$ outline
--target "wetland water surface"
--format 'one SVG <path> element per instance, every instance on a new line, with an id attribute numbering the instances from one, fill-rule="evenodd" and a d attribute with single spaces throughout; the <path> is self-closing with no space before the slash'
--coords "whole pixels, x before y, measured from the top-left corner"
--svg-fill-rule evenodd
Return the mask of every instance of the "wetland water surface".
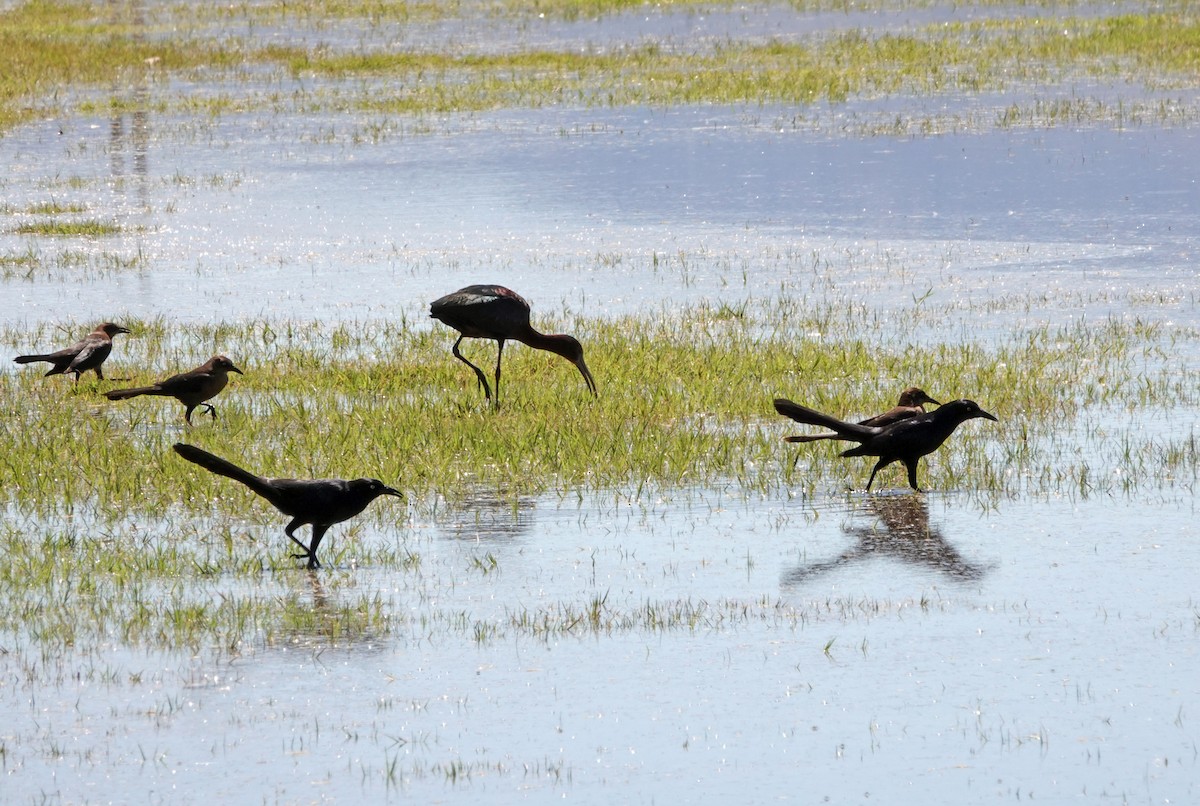
<path id="1" fill-rule="evenodd" d="M 135 232 L 119 242 L 69 244 L 71 254 L 99 250 L 146 263 L 144 272 L 93 268 L 102 276 L 80 288 L 80 266 L 7 285 L 0 309 L 7 321 L 60 321 L 63 309 L 86 321 L 118 311 L 169 311 L 180 320 L 272 316 L 354 319 L 403 315 L 425 321 L 428 303 L 451 286 L 494 275 L 527 292 L 544 311 L 564 304 L 586 316 L 648 311 L 699 301 L 809 293 L 815 271 L 842 296 L 888 310 L 932 290 L 931 303 L 974 294 L 1040 296 L 1063 288 L 1094 298 L 1139 292 L 1193 295 L 1195 230 L 1200 135 L 1194 127 L 994 132 L 919 138 L 841 138 L 744 126 L 735 112 L 683 110 L 618 113 L 504 115 L 448 137 L 391 138 L 375 146 L 308 142 L 333 121 L 299 121 L 300 133 L 238 120 L 214 124 L 218 132 L 205 139 L 150 122 L 145 142 L 127 142 L 129 121 L 86 122 L 61 135 L 55 124 L 28 127 L 3 141 L 12 169 L 5 186 L 8 203 L 18 211 L 51 198 L 70 200 Z M 58 243 L 8 237 L 10 251 L 53 252 Z M 85 187 L 77 191 L 39 167 L 64 164 Z M 1104 304 L 1091 313 L 1122 313 L 1120 305 Z"/>
<path id="2" fill-rule="evenodd" d="M 269 626 L 231 628 L 226 646 L 175 646 L 120 625 L 81 626 L 73 641 L 22 627 L 0 635 L 0 766 L 4 801 L 297 802 L 375 800 L 525 802 L 1196 802 L 1200 620 L 1194 472 L 1114 484 L 1128 470 L 1112 440 L 1195 442 L 1196 392 L 1173 410 L 1086 408 L 1065 426 L 1058 450 L 1104 483 L 1001 497 L 957 488 L 910 496 L 894 466 L 880 476 L 884 493 L 749 491 L 735 486 L 553 494 L 516 500 L 461 494 L 371 516 L 330 532 L 337 559 L 315 574 L 283 567 L 254 576 L 222 570 L 218 524 L 276 558 L 288 550 L 275 517 L 250 523 L 224 509 L 266 509 L 238 494 L 214 505 L 214 534 L 182 576 L 137 593 L 156 607 L 258 600 L 277 616 Z M 867 104 L 812 111 L 808 125 L 778 126 L 793 110 L 520 111 L 444 121 L 428 133 L 362 138 L 370 121 L 336 116 L 122 117 L 33 123 L 2 138 L 4 209 L 0 253 L 37 256 L 37 271 L 7 273 L 0 288 L 0 317 L 7 328 L 166 316 L 174 325 L 249 320 L 362 323 L 403 317 L 423 329 L 429 300 L 469 282 L 500 281 L 530 295 L 539 311 L 600 316 L 666 314 L 690 304 L 781 297 L 845 300 L 874 311 L 898 340 L 992 342 L 1038 324 L 1114 317 L 1195 334 L 1200 220 L 1200 135 L 1195 125 L 988 130 L 918 137 L 839 135 L 840 122 L 873 118 Z M 112 522 L 78 513 L 31 515 L 12 507 L 4 523 L 22 539 L 133 540 L 170 545 L 176 526 L 135 510 Z M 51 198 L 121 225 L 124 234 L 100 239 L 48 238 L 15 231 Z M 31 603 L 6 590 L 6 605 L 62 614 L 89 580 L 61 579 L 62 597 Z M 1155 361 L 1188 379 L 1200 363 L 1194 336 Z M 381 566 L 358 560 L 370 547 L 400 545 L 415 561 Z M 943 317 L 903 326 L 917 299 L 945 307 Z M 938 378 L 918 380 L 940 399 L 973 393 Z M 870 464 L 828 456 L 861 488 Z M 988 445 L 986 458 L 1003 467 L 1006 446 Z"/>
<path id="3" fill-rule="evenodd" d="M 1127 502 L 1011 501 L 984 513 L 962 493 L 856 495 L 815 502 L 752 500 L 713 491 L 693 491 L 677 500 L 630 505 L 603 499 L 527 501 L 519 511 L 472 503 L 405 532 L 405 541 L 423 559 L 418 572 L 346 567 L 270 574 L 255 585 L 217 579 L 202 583 L 206 597 L 256 595 L 287 601 L 299 626 L 271 645 L 212 661 L 190 655 L 103 646 L 38 667 L 24 647 L 32 637 L 10 638 L 6 692 L 7 793 L 89 801 L 120 792 L 162 800 L 337 800 L 360 798 L 579 799 L 762 801 L 779 799 L 971 802 L 993 800 L 1179 802 L 1194 794 L 1193 709 L 1197 665 L 1197 611 L 1190 593 L 1197 556 L 1192 506 L 1148 506 Z M 387 634 L 331 635 L 307 628 L 325 611 L 373 600 L 389 614 Z"/>

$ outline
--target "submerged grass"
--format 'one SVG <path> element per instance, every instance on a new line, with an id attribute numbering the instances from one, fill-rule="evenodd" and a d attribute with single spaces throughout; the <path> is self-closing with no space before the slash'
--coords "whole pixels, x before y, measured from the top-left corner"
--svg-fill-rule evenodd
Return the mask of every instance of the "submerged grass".
<path id="1" fill-rule="evenodd" d="M 135 72 L 154 75 L 202 66 L 229 67 L 237 60 L 233 54 L 202 42 L 151 40 L 126 5 L 115 8 L 84 3 L 27 2 L 0 12 L 0 132 L 45 111 L 57 110 L 73 89 L 110 84 Z"/>
<path id="2" fill-rule="evenodd" d="M 187 6 L 160 5 L 150 14 L 79 4 L 25 3 L 0 16 L 0 132 L 44 110 L 60 113 L 64 104 L 88 114 L 113 114 L 133 104 L 166 112 L 221 114 L 243 111 L 369 111 L 392 114 L 421 115 L 558 104 L 593 106 L 713 104 L 808 104 L 867 96 L 969 92 L 1056 83 L 1081 74 L 1124 81 L 1134 78 L 1183 87 L 1196 86 L 1200 23 L 1189 10 L 1142 15 L 1045 17 L 1020 12 L 1011 18 L 872 35 L 861 31 L 813 35 L 794 41 L 725 41 L 687 46 L 637 43 L 605 51 L 520 48 L 489 53 L 442 47 L 435 41 L 407 50 L 361 44 L 339 48 L 282 44 L 260 47 L 220 33 L 221 25 L 252 26 L 282 13 L 270 4 L 222 7 L 217 32 L 195 23 Z M 263 67 L 285 70 L 295 77 L 326 76 L 334 85 L 281 92 L 275 82 L 263 93 L 172 94 L 163 78 L 203 69 L 210 82 L 231 78 L 261 82 Z M 327 3 L 287 3 L 288 17 L 300 24 L 317 24 L 330 10 L 374 25 L 437 14 L 435 5 Z M 89 99 L 61 89 L 134 85 L 153 89 L 153 98 L 120 90 Z M 497 7 L 453 3 L 448 16 L 491 17 Z M 577 4 L 559 4 L 586 14 L 599 13 Z M 1009 122 L 1031 116 L 1008 112 Z"/>
<path id="3" fill-rule="evenodd" d="M 295 76 L 323 75 L 340 80 L 370 76 L 393 79 L 378 88 L 358 87 L 352 98 L 339 91 L 306 93 L 303 102 L 311 108 L 352 109 L 392 113 L 437 113 L 558 104 L 603 106 L 700 104 L 811 104 L 818 101 L 844 102 L 852 97 L 996 90 L 1033 83 L 1053 83 L 1064 75 L 1079 72 L 1105 77 L 1155 76 L 1179 86 L 1195 86 L 1200 21 L 1177 14 L 1102 18 L 1029 19 L 933 26 L 915 33 L 871 34 L 857 30 L 798 41 L 746 42 L 728 41 L 688 51 L 652 43 L 594 52 L 537 50 L 491 53 L 448 53 L 441 50 L 352 51 L 275 46 L 262 50 L 256 58 L 283 65 Z M 213 100 L 230 109 L 229 98 Z"/>
<path id="4" fill-rule="evenodd" d="M 0 547 L 7 560 L 0 572 L 0 635 L 19 636 L 8 647 L 28 642 L 31 648 L 24 661 L 29 678 L 52 683 L 55 659 L 64 649 L 117 643 L 199 651 L 217 648 L 229 657 L 278 645 L 352 645 L 373 640 L 390 630 L 392 616 L 377 593 L 348 591 L 335 573 L 320 579 L 314 574 L 272 575 L 246 546 L 235 549 L 219 575 L 205 572 L 204 554 L 220 553 L 229 536 L 217 528 L 206 534 L 183 526 L 168 529 L 156 536 L 127 528 L 116 534 L 69 528 L 33 537 L 8 522 L 0 530 Z M 407 567 L 405 557 L 394 557 L 395 567 Z"/>
<path id="5" fill-rule="evenodd" d="M 31 242 L 20 251 L 0 255 L 0 279 L 29 279 L 70 280 L 91 279 L 125 271 L 144 268 L 147 262 L 146 257 L 136 248 L 120 252 L 103 249 L 85 249 L 56 246 L 50 250 L 44 249 L 45 243 L 35 246 Z M 88 244 L 108 233 L 60 233 L 41 233 L 31 236 L 31 241 L 43 235 L 58 234 L 67 237 L 83 238 Z"/>

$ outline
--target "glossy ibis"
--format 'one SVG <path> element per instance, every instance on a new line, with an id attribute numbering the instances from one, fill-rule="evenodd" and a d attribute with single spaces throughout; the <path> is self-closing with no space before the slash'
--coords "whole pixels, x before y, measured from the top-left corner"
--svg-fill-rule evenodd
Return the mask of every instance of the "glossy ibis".
<path id="1" fill-rule="evenodd" d="M 538 332 L 530 325 L 530 305 L 523 297 L 508 288 L 497 285 L 471 285 L 435 300 L 431 305 L 431 316 L 459 331 L 460 335 L 452 349 L 452 355 L 472 368 L 484 390 L 486 399 L 492 399 L 498 408 L 503 346 L 507 340 L 515 340 L 537 349 L 553 352 L 572 362 L 579 370 L 592 394 L 596 396 L 596 385 L 584 361 L 582 345 L 570 335 L 549 335 Z M 482 370 L 462 355 L 458 347 L 464 338 L 493 339 L 499 344 L 495 372 L 495 398 Z"/>

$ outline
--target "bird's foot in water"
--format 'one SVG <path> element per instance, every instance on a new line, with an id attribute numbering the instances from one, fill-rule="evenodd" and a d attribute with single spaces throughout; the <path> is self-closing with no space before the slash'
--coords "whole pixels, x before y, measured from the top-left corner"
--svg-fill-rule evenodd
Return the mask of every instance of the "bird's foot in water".
<path id="1" fill-rule="evenodd" d="M 292 554 L 291 557 L 298 559 L 308 559 L 307 568 L 310 569 L 316 569 L 322 567 L 315 556 L 310 552 L 306 553 L 300 554 Z"/>

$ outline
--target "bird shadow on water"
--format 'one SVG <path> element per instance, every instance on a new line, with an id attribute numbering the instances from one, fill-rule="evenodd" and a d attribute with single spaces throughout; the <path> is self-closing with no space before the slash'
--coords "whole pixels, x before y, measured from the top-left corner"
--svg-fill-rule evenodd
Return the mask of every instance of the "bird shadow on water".
<path id="1" fill-rule="evenodd" d="M 926 497 L 920 494 L 906 493 L 897 495 L 878 494 L 866 496 L 864 506 L 856 508 L 856 514 L 871 518 L 870 524 L 847 524 L 842 531 L 856 539 L 856 543 L 834 558 L 803 565 L 784 573 L 781 585 L 786 588 L 800 586 L 827 572 L 870 559 L 894 559 L 906 564 L 933 571 L 960 582 L 978 581 L 986 572 L 986 568 L 968 561 L 945 537 L 938 526 L 930 524 Z"/>

